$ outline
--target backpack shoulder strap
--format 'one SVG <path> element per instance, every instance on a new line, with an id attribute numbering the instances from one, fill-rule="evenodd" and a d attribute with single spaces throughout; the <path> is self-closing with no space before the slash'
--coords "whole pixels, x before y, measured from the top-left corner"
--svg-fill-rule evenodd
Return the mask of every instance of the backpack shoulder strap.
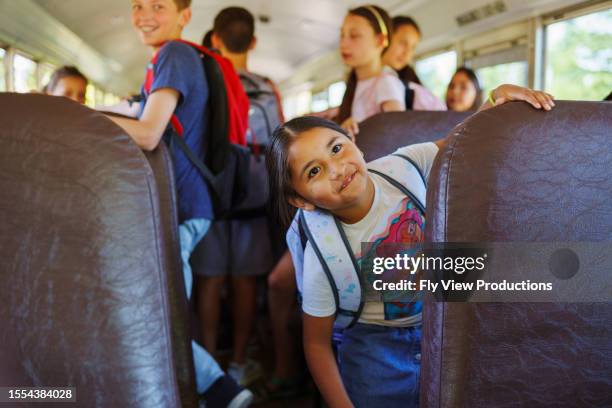
<path id="1" fill-rule="evenodd" d="M 371 173 L 376 174 L 384 179 L 402 192 L 411 199 L 420 211 L 425 215 L 426 201 L 426 193 L 427 185 L 423 174 L 421 170 L 412 159 L 407 156 L 399 154 L 392 154 L 368 163 L 368 169 Z"/>
<path id="2" fill-rule="evenodd" d="M 151 94 L 151 88 L 155 79 L 155 68 L 161 48 L 153 55 L 151 60 L 147 66 L 147 69 L 144 83 L 143 88 L 147 97 Z M 173 113 L 170 120 L 170 123 L 180 137 L 183 137 L 184 133 L 184 129 L 182 125 L 177 116 Z"/>
<path id="3" fill-rule="evenodd" d="M 248 118 L 249 102 L 237 74 L 230 61 L 218 54 L 198 44 L 180 39 L 175 41 L 181 42 L 190 46 L 203 55 L 207 56 L 209 60 L 214 60 L 222 74 L 222 83 L 225 89 L 228 121 L 227 137 L 231 143 L 246 146 L 246 133 Z"/>
<path id="4" fill-rule="evenodd" d="M 364 303 L 363 289 L 358 272 L 358 265 L 339 221 L 327 212 L 316 210 L 307 212 L 300 210 L 298 213 L 299 221 L 302 225 L 306 236 L 323 269 L 332 289 L 336 306 L 336 314 L 335 327 L 341 329 L 349 327 L 356 323 L 361 313 Z"/>
<path id="5" fill-rule="evenodd" d="M 307 240 L 305 232 L 302 234 L 303 230 L 299 222 L 299 214 L 296 214 L 291 223 L 291 224 L 286 233 L 286 241 L 288 249 L 291 255 L 292 261 L 295 271 L 296 280 L 298 292 L 302 292 L 304 254 L 306 246 Z"/>
<path id="6" fill-rule="evenodd" d="M 408 83 L 406 83 L 405 94 L 405 98 L 406 110 L 413 110 L 415 95 L 415 93 L 413 89 L 411 89 Z"/>

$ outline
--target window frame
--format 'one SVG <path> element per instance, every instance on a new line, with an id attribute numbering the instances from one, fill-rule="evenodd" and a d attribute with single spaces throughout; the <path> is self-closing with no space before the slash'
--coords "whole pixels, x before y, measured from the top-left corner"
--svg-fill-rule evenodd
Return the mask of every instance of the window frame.
<path id="1" fill-rule="evenodd" d="M 57 68 L 58 67 L 48 61 L 42 60 L 38 62 L 37 69 L 37 87 L 39 91 L 42 91 L 43 87 L 47 85 L 48 84 L 43 82 L 43 69 L 48 67 L 51 71 L 51 75 Z"/>
<path id="2" fill-rule="evenodd" d="M 9 50 L 10 52 L 10 47 L 9 47 L 5 44 L 0 42 L 0 47 L 4 52 L 3 60 L 2 61 L 4 76 L 3 78 L 5 89 L 3 92 L 9 92 L 11 91 L 9 85 L 9 67 L 7 62 L 9 59 L 10 55 Z"/>

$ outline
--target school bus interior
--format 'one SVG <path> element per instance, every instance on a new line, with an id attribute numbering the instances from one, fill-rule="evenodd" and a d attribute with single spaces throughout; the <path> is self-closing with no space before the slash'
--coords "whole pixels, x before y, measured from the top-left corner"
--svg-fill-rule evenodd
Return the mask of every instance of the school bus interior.
<path id="1" fill-rule="evenodd" d="M 0 259 L 0 323 L 0 387 L 77 387 L 77 407 L 200 407 L 190 341 L 202 338 L 195 301 L 186 297 L 181 266 L 175 177 L 171 152 L 163 142 L 152 152 L 142 152 L 125 131 L 97 110 L 139 93 L 151 55 L 132 31 L 129 0 L 0 0 Z M 380 0 L 375 2 L 393 15 L 412 15 L 419 23 L 422 35 L 413 63 L 424 85 L 442 101 L 455 68 L 465 65 L 475 69 L 485 93 L 504 82 L 545 90 L 560 98 L 552 112 L 538 111 L 515 101 L 483 112 L 413 111 L 379 113 L 361 122 L 357 143 L 369 162 L 404 146 L 449 137 L 446 146 L 437 154 L 427 186 L 426 242 L 612 242 L 612 103 L 602 101 L 612 89 L 612 0 L 474 0 L 464 1 Z M 454 303 L 427 298 L 424 303 L 419 407 L 612 407 L 612 307 L 610 302 Z M 222 8 L 235 5 L 250 9 L 256 17 L 257 45 L 250 60 L 251 70 L 267 74 L 279 87 L 286 119 L 333 110 L 341 104 L 347 71 L 338 52 L 339 29 L 348 9 L 363 3 L 354 1 L 223 1 L 193 0 L 193 15 L 184 37 L 198 43 Z M 293 304 L 291 327 L 300 373 L 299 394 L 255 401 L 261 407 L 326 407 L 310 377 L 301 352 L 300 308 Z M 273 346 L 265 277 L 258 279 L 257 309 L 249 355 L 261 363 L 266 373 L 256 386 L 256 397 L 270 374 Z M 85 105 L 39 93 L 57 67 L 75 64 L 89 79 Z M 224 367 L 231 353 L 231 307 L 222 306 L 218 357 Z M 61 403 L 22 402 L 15 406 L 55 406 Z M 223 299 L 233 295 L 224 288 Z"/>

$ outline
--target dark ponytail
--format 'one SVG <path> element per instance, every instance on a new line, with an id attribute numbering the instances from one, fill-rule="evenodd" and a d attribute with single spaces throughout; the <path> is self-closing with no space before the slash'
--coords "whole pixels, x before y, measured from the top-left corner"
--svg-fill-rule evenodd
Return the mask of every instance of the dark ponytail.
<path id="1" fill-rule="evenodd" d="M 346 89 L 340 106 L 338 115 L 335 119 L 336 123 L 342 124 L 347 118 L 351 116 L 352 104 L 355 94 L 357 82 L 356 74 L 354 69 L 352 69 L 346 82 Z"/>

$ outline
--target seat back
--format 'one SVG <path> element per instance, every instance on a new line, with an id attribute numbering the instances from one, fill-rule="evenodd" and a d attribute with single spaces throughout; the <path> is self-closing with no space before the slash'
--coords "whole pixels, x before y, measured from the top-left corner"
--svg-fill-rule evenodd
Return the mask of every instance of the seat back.
<path id="1" fill-rule="evenodd" d="M 188 327 L 180 308 L 186 308 L 184 289 L 176 264 L 178 255 L 171 175 L 165 150 L 149 155 L 167 173 L 154 173 L 140 150 L 122 130 L 100 114 L 66 99 L 39 95 L 0 94 L 0 255 L 3 260 L 0 271 L 3 283 L 0 287 L 0 320 L 3 326 L 0 336 L 0 384 L 7 386 L 75 386 L 78 405 L 104 407 L 197 406 L 189 342 L 179 327 Z"/>
<path id="2" fill-rule="evenodd" d="M 371 161 L 394 152 L 398 148 L 411 144 L 434 141 L 445 137 L 453 127 L 469 116 L 469 113 L 462 113 L 447 111 L 406 111 L 404 112 L 390 112 L 378 114 L 371 117 L 359 124 L 359 133 L 356 138 L 357 144 L 366 155 L 366 161 Z"/>
<path id="3" fill-rule="evenodd" d="M 145 153 L 156 181 L 159 201 L 159 223 L 162 230 L 161 243 L 165 248 L 162 252 L 167 279 L 168 302 L 170 307 L 170 322 L 176 375 L 183 408 L 199 407 L 196 391 L 191 343 L 194 334 L 192 330 L 191 317 L 194 313 L 186 297 L 178 232 L 178 208 L 176 198 L 176 188 L 171 154 L 165 143 L 160 143 L 154 151 Z"/>
<path id="4" fill-rule="evenodd" d="M 429 242 L 612 242 L 612 150 L 610 142 L 612 123 L 612 104 L 592 102 L 559 102 L 552 112 L 537 111 L 526 104 L 516 102 L 497 107 L 475 115 L 454 130 L 445 149 L 438 154 L 429 181 L 426 236 Z M 612 307 L 611 303 L 436 303 L 429 299 L 424 306 L 423 353 L 421 383 L 421 407 L 557 407 L 612 406 Z"/>

